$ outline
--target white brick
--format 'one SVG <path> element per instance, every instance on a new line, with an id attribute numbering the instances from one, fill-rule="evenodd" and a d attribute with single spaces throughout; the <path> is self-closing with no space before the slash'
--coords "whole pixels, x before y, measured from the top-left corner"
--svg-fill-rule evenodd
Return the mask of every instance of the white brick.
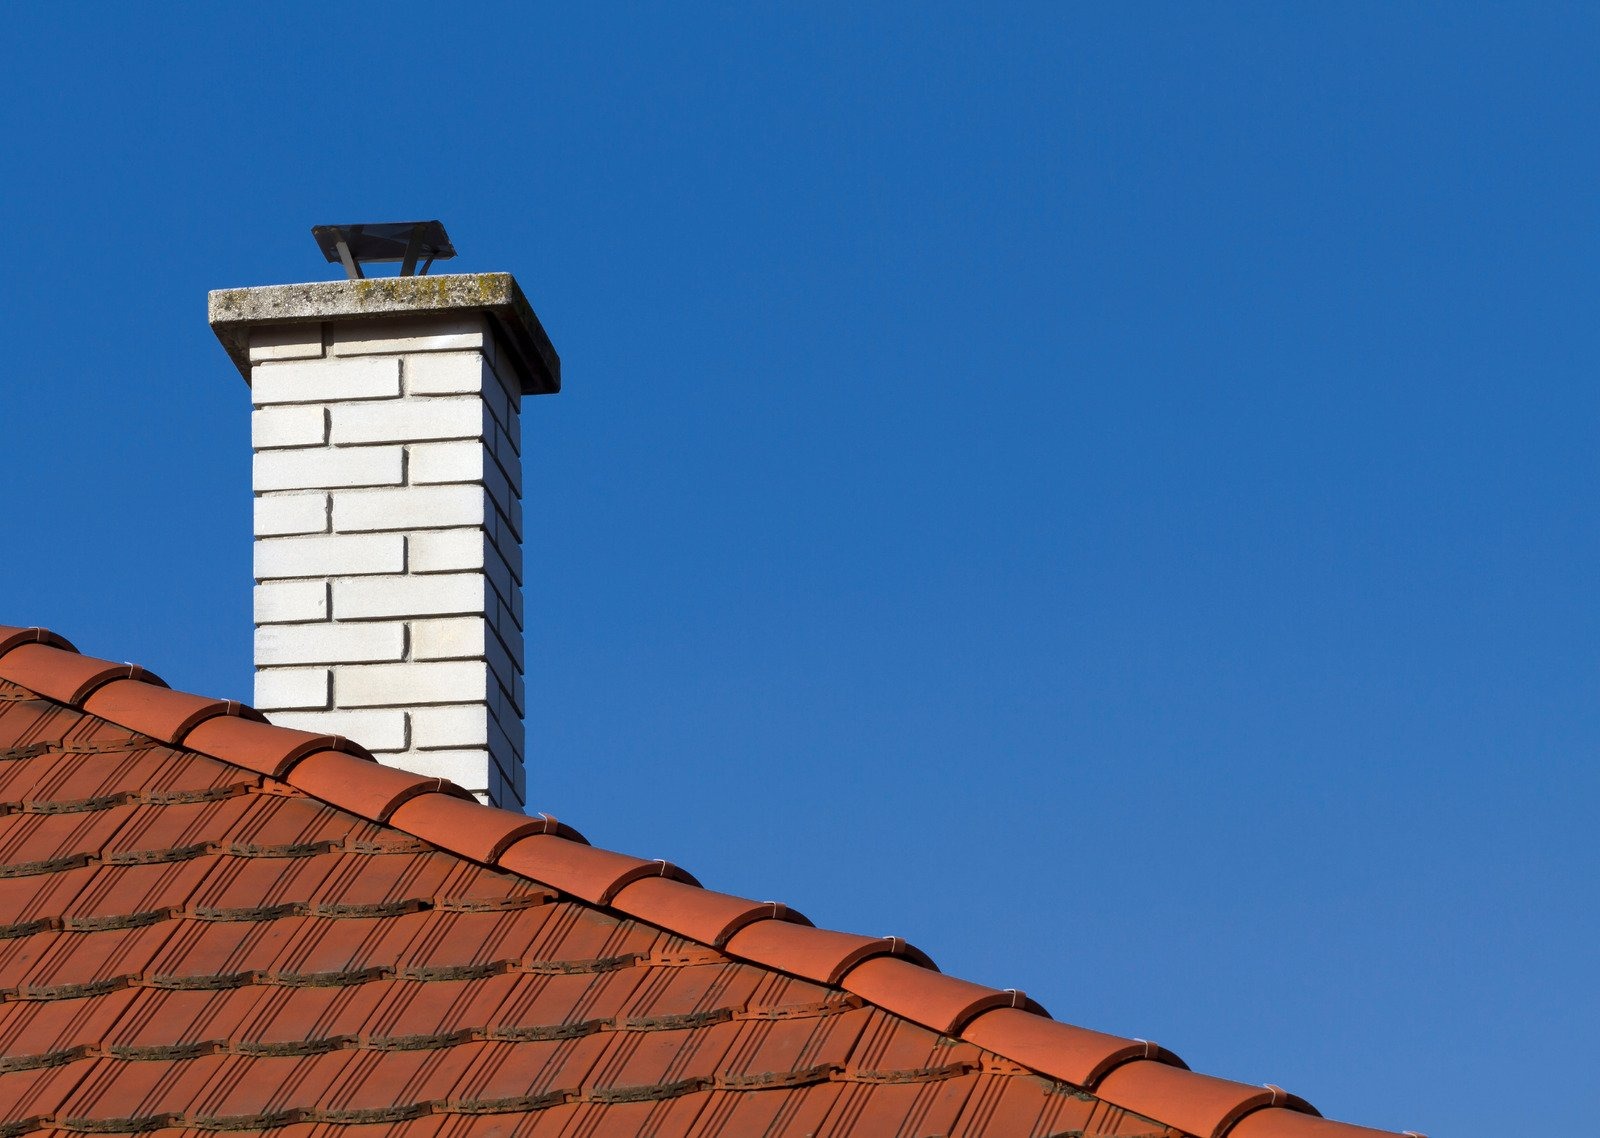
<path id="1" fill-rule="evenodd" d="M 413 621 L 410 625 L 412 659 L 420 660 L 457 659 L 484 657 L 489 624 L 482 615 Z"/>
<path id="2" fill-rule="evenodd" d="M 318 323 L 300 324 L 266 325 L 254 328 L 250 331 L 249 358 L 252 363 L 271 360 L 319 358 L 323 355 L 322 325 Z"/>
<path id="3" fill-rule="evenodd" d="M 324 711 L 288 711 L 270 714 L 269 718 L 276 725 L 323 734 L 341 734 L 375 753 L 404 751 L 407 747 L 407 731 L 406 712 L 398 709 L 376 709 L 342 710 Z"/>
<path id="4" fill-rule="evenodd" d="M 496 629 L 502 640 L 508 643 L 517 643 L 523 639 L 523 631 L 521 623 L 516 619 L 509 606 L 497 603 L 497 608 L 494 620 Z"/>
<path id="5" fill-rule="evenodd" d="M 514 723 L 520 723 L 520 718 L 512 704 L 510 697 L 496 685 L 491 691 L 490 709 L 494 719 L 502 725 Z"/>
<path id="6" fill-rule="evenodd" d="M 327 709 L 331 701 L 331 674 L 327 668 L 271 668 L 257 671 L 255 678 L 254 707 L 267 713 L 282 710 Z"/>
<path id="7" fill-rule="evenodd" d="M 252 400 L 257 405 L 284 403 L 320 403 L 346 400 L 392 398 L 400 395 L 400 361 L 392 358 L 357 358 L 307 360 L 259 363 L 252 370 Z"/>
<path id="8" fill-rule="evenodd" d="M 493 434 L 493 449 L 497 460 L 504 470 L 517 472 L 513 479 L 521 491 L 521 461 L 519 452 L 506 432 L 497 426 Z"/>
<path id="9" fill-rule="evenodd" d="M 403 481 L 403 447 L 319 448 L 283 451 L 259 451 L 253 457 L 253 487 L 258 491 L 398 485 Z"/>
<path id="10" fill-rule="evenodd" d="M 258 667 L 275 665 L 383 661 L 398 661 L 404 657 L 405 627 L 402 623 L 367 623 L 345 624 L 323 622 L 306 624 L 265 625 L 257 628 L 255 635 L 255 660 Z"/>
<path id="11" fill-rule="evenodd" d="M 507 558 L 508 562 L 516 565 L 520 571 L 521 559 L 521 542 L 517 539 L 509 525 L 497 511 L 490 519 L 489 530 L 494 548 Z"/>
<path id="12" fill-rule="evenodd" d="M 327 532 L 330 526 L 328 496 L 320 493 L 298 493 L 294 494 L 269 494 L 256 497 L 253 504 L 255 536 L 259 537 Z"/>
<path id="13" fill-rule="evenodd" d="M 485 448 L 483 455 L 482 472 L 481 476 L 483 483 L 499 509 L 504 512 L 510 509 L 513 503 L 519 499 L 520 494 L 512 491 L 510 483 L 498 464 L 494 461 L 491 453 Z"/>
<path id="14" fill-rule="evenodd" d="M 488 410 L 490 419 L 509 433 L 519 414 L 519 404 L 511 399 L 503 387 L 497 383 L 486 386 L 482 396 L 483 401 Z"/>
<path id="15" fill-rule="evenodd" d="M 444 351 L 483 350 L 492 343 L 483 315 L 472 313 L 404 318 L 389 316 L 365 320 L 342 321 L 328 325 L 326 339 L 330 353 L 336 356 L 350 356 Z"/>
<path id="16" fill-rule="evenodd" d="M 443 778 L 479 795 L 490 789 L 489 780 L 493 765 L 486 750 L 441 750 L 428 752 L 410 751 L 385 759 L 386 763 L 426 777 Z"/>
<path id="17" fill-rule="evenodd" d="M 485 795 L 479 796 L 479 800 L 515 811 L 523 811 L 525 807 L 525 784 L 523 768 L 519 766 L 514 777 L 503 777 L 495 767 L 490 770 L 489 786 Z"/>
<path id="18" fill-rule="evenodd" d="M 254 552 L 254 575 L 259 580 L 281 578 L 398 573 L 405 569 L 405 538 L 399 534 L 361 534 L 357 535 L 319 535 L 303 537 L 276 537 L 256 540 Z"/>
<path id="19" fill-rule="evenodd" d="M 485 748 L 489 746 L 490 715 L 487 707 L 482 703 L 451 706 L 417 708 L 412 714 L 412 747 L 416 749 L 440 749 Z"/>
<path id="20" fill-rule="evenodd" d="M 330 614 L 327 582 L 320 580 L 289 580 L 258 583 L 254 589 L 254 619 L 256 624 L 326 621 Z"/>
<path id="21" fill-rule="evenodd" d="M 511 762 L 521 763 L 523 751 L 523 735 L 521 719 L 514 719 L 509 725 L 514 733 L 507 730 L 508 724 L 490 717 L 488 721 L 489 737 L 488 743 L 491 753 L 502 756 L 511 756 Z"/>
<path id="22" fill-rule="evenodd" d="M 485 612 L 487 582 L 480 573 L 413 576 L 374 576 L 335 580 L 332 584 L 334 618 L 340 620 L 386 617 L 435 616 Z"/>
<path id="23" fill-rule="evenodd" d="M 400 489 L 338 493 L 333 496 L 333 523 L 336 531 L 408 530 L 484 524 L 486 504 L 485 492 L 477 485 L 452 485 L 431 487 L 408 487 Z"/>
<path id="24" fill-rule="evenodd" d="M 483 568 L 488 541 L 484 529 L 474 528 L 439 530 L 415 533 L 408 537 L 408 566 L 413 573 L 429 573 L 459 571 Z"/>
<path id="25" fill-rule="evenodd" d="M 509 444 L 508 437 L 503 431 L 497 428 L 493 433 L 491 450 L 497 465 L 505 475 L 519 497 L 523 490 L 522 474 L 523 470 L 521 459 Z"/>
<path id="26" fill-rule="evenodd" d="M 410 485 L 475 482 L 482 481 L 488 456 L 482 441 L 478 439 L 465 439 L 458 441 L 423 443 L 408 447 L 407 475 Z"/>
<path id="27" fill-rule="evenodd" d="M 498 509 L 503 514 L 511 514 L 520 491 L 515 490 L 488 448 L 479 440 L 460 440 L 456 441 L 414 444 L 407 448 L 407 481 L 413 485 L 464 483 L 481 483 Z"/>
<path id="28" fill-rule="evenodd" d="M 328 441 L 327 417 L 323 406 L 312 404 L 262 407 L 254 410 L 251 417 L 252 445 L 257 449 L 322 445 Z"/>
<path id="29" fill-rule="evenodd" d="M 488 682 L 487 664 L 479 661 L 452 661 L 448 662 L 416 662 L 335 668 L 335 694 L 337 705 L 347 707 L 397 706 L 410 707 L 432 704 L 478 702 L 484 700 Z M 357 625 L 353 627 L 385 627 Z"/>
<path id="30" fill-rule="evenodd" d="M 342 404 L 331 407 L 331 441 L 337 445 L 447 439 L 481 439 L 485 432 L 485 412 L 482 400 L 474 396 L 421 399 L 410 398 L 394 401 Z"/>
<path id="31" fill-rule="evenodd" d="M 500 684 L 508 687 L 514 684 L 515 677 L 522 673 L 520 661 L 514 661 L 498 637 L 489 637 L 486 643 L 486 658 L 490 665 L 492 673 Z"/>
<path id="32" fill-rule="evenodd" d="M 486 383 L 499 383 L 480 351 L 466 352 L 447 352 L 420 354 L 406 359 L 404 369 L 405 390 L 408 396 L 452 394 L 481 394 Z"/>
<path id="33" fill-rule="evenodd" d="M 490 369 L 496 380 L 514 408 L 520 407 L 522 395 L 517 365 L 505 356 L 500 356 L 490 362 Z"/>
<path id="34" fill-rule="evenodd" d="M 519 582 L 523 581 L 523 548 L 521 542 L 514 542 L 504 545 L 497 545 L 494 550 L 506 563 L 512 577 Z"/>

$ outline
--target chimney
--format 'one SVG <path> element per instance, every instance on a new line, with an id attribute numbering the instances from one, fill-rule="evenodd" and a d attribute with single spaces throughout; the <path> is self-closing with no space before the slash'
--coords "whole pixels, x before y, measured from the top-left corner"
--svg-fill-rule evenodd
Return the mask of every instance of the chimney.
<path id="1" fill-rule="evenodd" d="M 251 389 L 254 510 L 255 705 L 279 725 L 351 737 L 391 765 L 452 780 L 493 804 L 520 810 L 525 801 L 520 398 L 559 390 L 559 359 L 517 283 L 506 273 L 366 278 L 342 241 L 338 250 L 353 279 L 211 292 L 209 322 Z"/>

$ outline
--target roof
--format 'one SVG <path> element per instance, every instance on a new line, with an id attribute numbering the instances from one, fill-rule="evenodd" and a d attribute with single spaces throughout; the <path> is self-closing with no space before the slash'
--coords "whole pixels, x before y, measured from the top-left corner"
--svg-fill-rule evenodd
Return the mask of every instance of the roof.
<path id="1" fill-rule="evenodd" d="M 266 1130 L 286 1138 L 673 1135 L 727 1136 L 1117 1136 L 1186 1134 L 1209 1138 L 1357 1138 L 1384 1133 L 1325 1120 L 1290 1093 L 1196 1074 L 1164 1048 L 1056 1022 L 1024 996 L 947 976 L 904 941 L 816 929 L 792 909 L 706 890 L 684 869 L 593 847 L 563 823 L 483 806 L 452 784 L 380 765 L 352 741 L 275 727 L 241 703 L 172 691 L 141 667 L 85 657 L 48 630 L 0 628 L 0 1135 Z"/>

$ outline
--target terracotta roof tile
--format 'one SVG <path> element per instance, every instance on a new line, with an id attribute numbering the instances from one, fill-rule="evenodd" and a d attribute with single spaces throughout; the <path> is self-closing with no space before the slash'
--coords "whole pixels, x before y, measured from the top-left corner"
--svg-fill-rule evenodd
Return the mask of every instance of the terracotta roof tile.
<path id="1" fill-rule="evenodd" d="M 0 625 L 0 657 L 19 645 L 33 643 L 43 643 L 72 652 L 77 652 L 75 646 L 64 638 L 50 630 L 38 627 L 24 627 Z"/>
<path id="2" fill-rule="evenodd" d="M 1102 1099 L 1146 1115 L 1166 1120 L 1199 1138 L 1220 1138 L 1252 1110 L 1282 1106 L 1309 1111 L 1309 1105 L 1277 1088 L 1252 1086 L 1200 1074 L 1157 1062 L 1137 1060 L 1115 1068 L 1098 1083 L 1094 1092 Z"/>
<path id="3" fill-rule="evenodd" d="M 610 904 L 618 910 L 703 943 L 722 948 L 734 933 L 759 920 L 776 920 L 810 925 L 804 917 L 778 902 L 758 902 L 713 891 L 670 878 L 654 876 L 634 880 L 616 892 Z"/>
<path id="4" fill-rule="evenodd" d="M 650 861 L 589 846 L 552 834 L 542 833 L 515 841 L 495 861 L 499 867 L 528 876 L 593 904 L 605 905 L 626 885 L 646 877 L 667 877 L 693 884 L 699 884 L 688 873 L 662 860 Z"/>
<path id="5" fill-rule="evenodd" d="M 323 750 L 306 754 L 286 774 L 289 784 L 331 804 L 380 822 L 386 822 L 399 806 L 422 795 L 443 795 L 474 801 L 468 792 L 443 779 L 423 777 L 395 768 L 374 764 L 372 760 L 333 750 Z"/>
<path id="6" fill-rule="evenodd" d="M 866 959 L 887 955 L 902 956 L 931 968 L 933 963 L 922 953 L 899 938 L 889 937 L 876 938 L 806 926 L 775 919 L 754 922 L 734 934 L 725 947 L 733 955 L 827 984 L 837 984 L 847 972 Z"/>
<path id="7" fill-rule="evenodd" d="M 1394 1138 L 1393 1133 L 1329 1120 L 1310 1114 L 1277 1108 L 1266 1108 L 1248 1114 L 1238 1122 L 1230 1133 L 1230 1138 L 1380 1138 Z"/>
<path id="8" fill-rule="evenodd" d="M 842 987 L 879 1006 L 950 1035 L 958 1035 L 963 1027 L 981 1013 L 992 1009 L 1029 1007 L 1032 1003 L 1018 990 L 1002 991 L 943 975 L 900 957 L 876 956 L 865 960 L 849 969 L 839 982 Z"/>
<path id="9" fill-rule="evenodd" d="M 1029 1011 L 998 1007 L 975 1016 L 961 1032 L 961 1037 L 987 1049 L 1002 1048 L 1009 1057 L 1042 1073 L 1082 1086 L 1095 1086 L 1112 1068 L 1135 1059 L 1150 1059 L 1182 1067 L 1182 1061 L 1156 1044 L 1091 1031 L 1047 1018 Z"/>
<path id="10" fill-rule="evenodd" d="M 73 651 L 41 642 L 19 644 L 0 656 L 0 678 L 15 680 L 26 676 L 28 687 L 46 697 L 62 703 L 77 705 L 98 688 L 114 680 L 133 679 L 163 687 L 164 683 L 137 665 L 101 660 L 81 655 Z"/>
<path id="11" fill-rule="evenodd" d="M 147 679 L 124 679 L 111 681 L 93 691 L 83 702 L 83 709 L 93 715 L 113 721 L 167 743 L 179 743 L 187 733 L 204 720 L 227 715 L 265 722 L 265 717 L 253 709 L 236 701 L 214 699 L 165 689 L 152 689 Z"/>
<path id="12" fill-rule="evenodd" d="M 390 821 L 398 828 L 422 838 L 434 845 L 480 862 L 492 864 L 513 844 L 523 838 L 539 834 L 552 834 L 582 842 L 581 836 L 547 815 L 531 816 L 491 807 L 475 805 L 471 797 L 463 801 L 458 794 L 426 793 L 399 804 Z"/>
<path id="13" fill-rule="evenodd" d="M 299 760 L 317 751 L 338 751 L 370 759 L 371 755 L 358 745 L 344 738 L 282 728 L 240 717 L 213 717 L 198 724 L 182 738 L 185 748 L 215 757 L 277 779 L 284 778 Z"/>
<path id="14" fill-rule="evenodd" d="M 293 1138 L 485 1138 L 630 1134 L 752 1136 L 943 1134 L 956 1138 L 1194 1134 L 1200 1138 L 1351 1138 L 1382 1133 L 1319 1119 L 1295 1096 L 1194 1074 L 1163 1049 L 1054 1022 L 1022 995 L 945 976 L 905 941 L 815 929 L 784 906 L 707 891 L 677 867 L 592 848 L 561 823 L 477 806 L 455 787 L 377 765 L 353 742 L 272 727 L 241 705 L 167 691 L 130 666 L 77 657 L 66 642 L 40 630 L 0 628 L 0 1136 L 120 1131 L 173 1137 L 240 1129 Z"/>

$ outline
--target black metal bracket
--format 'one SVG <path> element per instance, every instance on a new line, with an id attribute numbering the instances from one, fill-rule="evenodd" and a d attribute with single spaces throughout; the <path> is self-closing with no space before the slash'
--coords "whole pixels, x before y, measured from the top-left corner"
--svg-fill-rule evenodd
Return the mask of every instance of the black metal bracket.
<path id="1" fill-rule="evenodd" d="M 435 220 L 418 222 L 314 226 L 312 232 L 327 260 L 342 265 L 349 280 L 365 279 L 364 265 L 376 263 L 400 263 L 400 276 L 426 275 L 436 259 L 449 259 L 455 257 L 455 251 L 441 222 Z"/>

